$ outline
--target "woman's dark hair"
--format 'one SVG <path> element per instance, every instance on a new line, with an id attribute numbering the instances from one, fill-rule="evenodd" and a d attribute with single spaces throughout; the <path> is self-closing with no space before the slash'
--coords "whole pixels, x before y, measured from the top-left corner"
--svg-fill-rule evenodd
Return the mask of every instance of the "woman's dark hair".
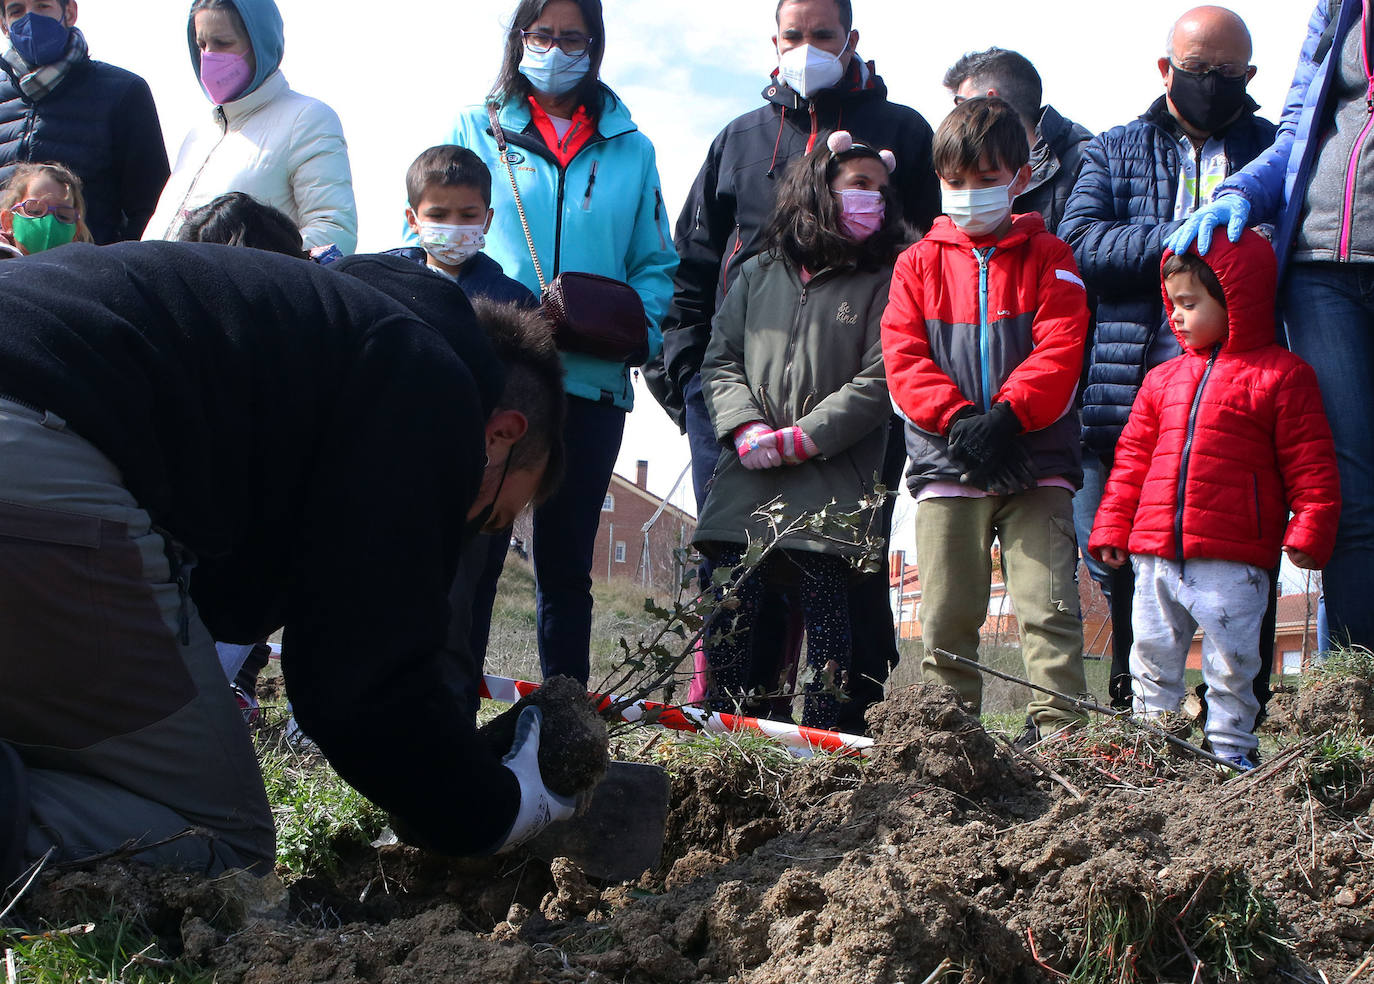
<path id="1" fill-rule="evenodd" d="M 209 243 L 255 248 L 299 258 L 308 258 L 299 230 L 291 219 L 279 210 L 264 204 L 242 192 L 230 192 L 190 211 L 177 234 L 178 241 Z"/>
<path id="2" fill-rule="evenodd" d="M 884 226 L 863 241 L 855 241 L 843 230 L 839 199 L 829 188 L 843 162 L 866 156 L 886 167 L 873 149 L 862 145 L 838 155 L 822 144 L 788 166 L 779 188 L 772 215 L 764 233 L 765 248 L 771 257 L 785 259 L 812 272 L 834 265 L 852 265 L 864 270 L 878 269 L 893 262 L 904 244 L 905 231 L 894 186 L 890 182 L 882 189 L 885 205 Z"/>
<path id="3" fill-rule="evenodd" d="M 513 14 L 507 33 L 501 68 L 491 95 L 504 103 L 526 100 L 534 92 L 529 82 L 518 70 L 524 51 L 522 32 L 535 22 L 552 0 L 521 0 Z M 605 34 L 601 0 L 570 0 L 579 7 L 591 38 L 586 57 L 590 59 L 589 71 L 575 91 L 577 103 L 585 108 L 594 121 L 599 119 L 603 107 L 604 93 L 599 80 L 599 74 L 604 52 Z"/>

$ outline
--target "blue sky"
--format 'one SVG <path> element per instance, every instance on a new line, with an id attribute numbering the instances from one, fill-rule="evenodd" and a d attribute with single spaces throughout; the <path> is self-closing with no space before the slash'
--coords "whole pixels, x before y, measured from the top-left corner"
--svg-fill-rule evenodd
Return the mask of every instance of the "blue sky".
<path id="1" fill-rule="evenodd" d="M 284 72 L 295 89 L 326 101 L 340 114 L 349 142 L 363 251 L 392 247 L 400 224 L 405 168 L 420 150 L 443 139 L 458 108 L 482 100 L 498 70 L 505 19 L 515 4 L 415 0 L 390 6 L 348 0 L 278 0 L 287 27 Z M 1096 132 L 1140 114 L 1162 90 L 1156 65 L 1172 22 L 1188 7 L 1095 0 L 984 0 L 980 3 L 927 4 L 901 0 L 854 0 L 859 54 L 875 63 L 894 100 L 912 105 L 935 126 L 951 104 L 939 80 L 962 52 L 998 45 L 1019 50 L 1033 61 L 1044 78 L 1046 102 Z M 644 0 L 605 0 L 607 35 L 603 79 L 624 98 L 640 127 L 656 144 L 665 197 L 675 216 L 712 138 L 731 118 L 758 105 L 767 74 L 774 66 L 772 0 L 704 0 L 670 5 Z M 153 88 L 173 158 L 186 130 L 211 110 L 193 75 L 185 41 L 185 3 L 162 0 L 133 6 L 112 0 L 81 0 L 78 17 L 94 56 L 142 74 Z M 1254 37 L 1258 74 L 1249 89 L 1266 114 L 1277 121 L 1312 4 L 1309 0 L 1246 0 L 1228 5 L 1245 19 Z M 687 460 L 686 442 L 645 392 L 629 421 L 617 471 L 633 478 L 635 458 L 650 459 L 650 488 L 665 495 Z M 691 496 L 680 491 L 673 501 L 691 510 Z"/>

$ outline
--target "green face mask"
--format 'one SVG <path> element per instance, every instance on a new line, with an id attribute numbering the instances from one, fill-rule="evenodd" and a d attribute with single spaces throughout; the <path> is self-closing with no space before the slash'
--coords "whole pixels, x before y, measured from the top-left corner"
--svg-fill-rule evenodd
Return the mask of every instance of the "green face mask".
<path id="1" fill-rule="evenodd" d="M 30 255 L 72 242 L 76 233 L 76 223 L 63 223 L 52 214 L 39 218 L 32 218 L 16 212 L 12 213 L 13 237 Z"/>

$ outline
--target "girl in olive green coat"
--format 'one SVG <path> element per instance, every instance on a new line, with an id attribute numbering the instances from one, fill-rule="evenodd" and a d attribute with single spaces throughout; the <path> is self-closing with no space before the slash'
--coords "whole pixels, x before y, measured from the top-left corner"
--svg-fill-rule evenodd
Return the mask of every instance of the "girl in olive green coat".
<path id="1" fill-rule="evenodd" d="M 787 170 L 767 235 L 768 249 L 745 264 L 716 316 L 702 371 L 703 393 L 717 437 L 724 445 L 699 522 L 694 542 L 721 566 L 739 565 L 748 542 L 766 535 L 768 524 L 754 513 L 779 498 L 789 518 L 836 504 L 851 511 L 876 485 L 891 408 L 883 368 L 879 329 L 893 264 L 900 246 L 900 208 L 892 203 L 888 177 L 895 163 L 891 153 L 856 143 L 842 130 Z M 847 559 L 866 549 L 806 530 L 785 536 L 776 552 L 740 586 L 738 607 L 722 617 L 705 644 L 713 680 L 710 702 L 715 709 L 732 710 L 759 681 L 750 660 L 750 632 L 767 582 L 789 576 L 799 582 L 811 676 L 805 687 L 804 725 L 833 729 L 838 709 L 835 697 L 850 662 Z M 861 521 L 861 532 L 875 524 Z"/>

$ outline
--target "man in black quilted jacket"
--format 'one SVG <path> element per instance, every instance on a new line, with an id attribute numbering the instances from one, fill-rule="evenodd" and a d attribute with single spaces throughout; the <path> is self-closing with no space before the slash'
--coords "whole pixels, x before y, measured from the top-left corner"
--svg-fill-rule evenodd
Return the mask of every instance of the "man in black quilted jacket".
<path id="1" fill-rule="evenodd" d="M 16 163 L 55 162 L 65 165 L 82 179 L 87 207 L 86 223 L 97 244 L 140 239 L 170 172 L 157 111 L 149 87 L 141 76 L 90 58 L 84 36 L 76 26 L 78 7 L 76 0 L 5 0 L 0 11 L 0 29 L 11 44 L 0 56 L 0 181 L 6 180 Z"/>

